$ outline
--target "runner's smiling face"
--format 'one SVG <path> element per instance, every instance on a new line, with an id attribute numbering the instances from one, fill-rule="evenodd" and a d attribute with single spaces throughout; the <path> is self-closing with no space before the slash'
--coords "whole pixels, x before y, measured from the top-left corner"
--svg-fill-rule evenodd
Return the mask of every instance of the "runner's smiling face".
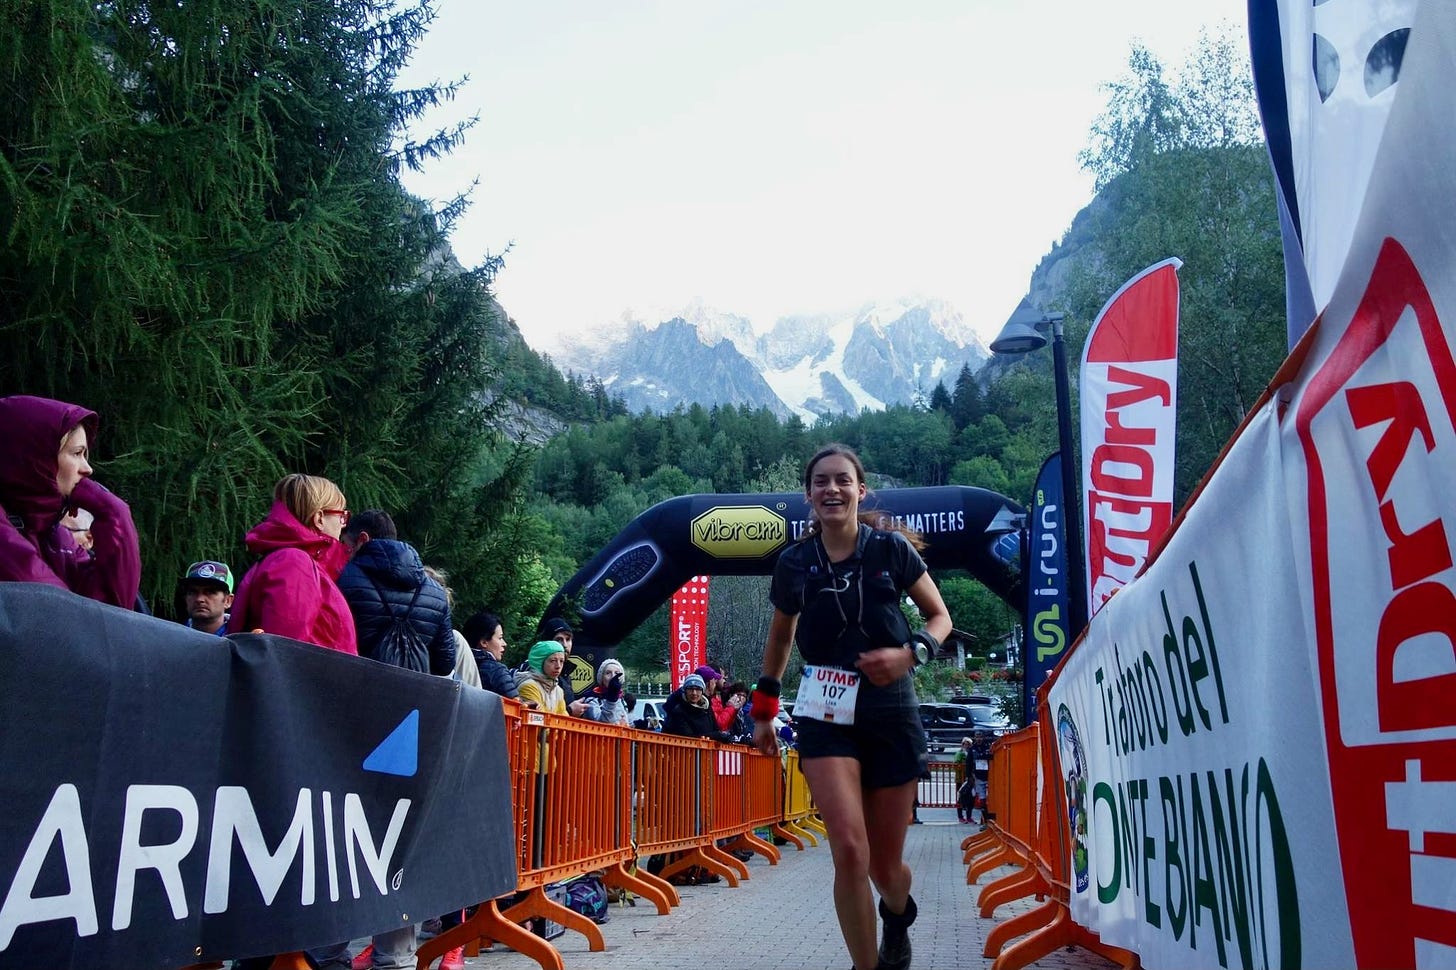
<path id="1" fill-rule="evenodd" d="M 806 497 L 817 519 L 824 527 L 856 521 L 859 503 L 866 493 L 866 486 L 858 477 L 856 469 L 850 459 L 842 455 L 832 454 L 824 457 L 811 469 Z"/>

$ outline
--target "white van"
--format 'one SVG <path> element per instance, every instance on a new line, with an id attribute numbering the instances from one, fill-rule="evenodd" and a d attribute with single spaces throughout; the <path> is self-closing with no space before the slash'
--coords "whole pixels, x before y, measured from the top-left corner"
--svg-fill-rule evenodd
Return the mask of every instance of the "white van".
<path id="1" fill-rule="evenodd" d="M 665 697 L 638 697 L 634 709 L 629 715 L 629 720 L 632 726 L 648 730 L 661 731 L 665 720 Z"/>

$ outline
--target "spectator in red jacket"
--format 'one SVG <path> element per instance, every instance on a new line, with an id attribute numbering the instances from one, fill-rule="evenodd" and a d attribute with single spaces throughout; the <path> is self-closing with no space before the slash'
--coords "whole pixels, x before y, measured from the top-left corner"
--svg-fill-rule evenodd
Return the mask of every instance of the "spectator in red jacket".
<path id="1" fill-rule="evenodd" d="M 96 413 L 76 405 L 45 398 L 19 395 L 0 398 L 0 481 L 0 581 L 37 582 L 62 588 L 99 601 L 130 609 L 137 604 L 141 570 L 137 533 L 127 504 L 93 480 L 88 451 L 95 441 L 98 422 Z M 79 509 L 91 513 L 92 548 L 84 548 L 60 522 L 68 511 Z"/>
<path id="2" fill-rule="evenodd" d="M 736 741 L 751 741 L 753 732 L 752 724 L 744 709 L 749 696 L 749 690 L 746 684 L 738 681 L 721 687 L 718 704 L 713 707 L 715 720 L 720 730 L 731 736 Z"/>
<path id="3" fill-rule="evenodd" d="M 351 610 L 335 582 L 350 556 L 339 538 L 350 517 L 342 491 L 327 478 L 293 473 L 281 479 L 275 487 L 274 502 L 267 516 L 246 535 L 247 549 L 265 557 L 245 575 L 236 593 L 229 629 L 235 633 L 258 630 L 357 655 L 356 632 Z"/>

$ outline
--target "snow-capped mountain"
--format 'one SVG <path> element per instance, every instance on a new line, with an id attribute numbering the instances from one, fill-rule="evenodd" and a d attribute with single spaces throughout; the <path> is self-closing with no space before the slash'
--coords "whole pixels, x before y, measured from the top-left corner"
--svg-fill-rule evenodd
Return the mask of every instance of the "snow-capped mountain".
<path id="1" fill-rule="evenodd" d="M 848 313 L 788 316 L 780 319 L 765 333 L 757 333 L 746 317 L 716 311 L 697 303 L 656 323 L 629 314 L 591 336 L 551 351 L 561 368 L 598 376 L 611 394 L 622 396 L 633 410 L 667 411 L 680 404 L 743 404 L 766 407 L 785 417 L 794 412 L 809 422 L 823 414 L 875 409 L 928 396 L 940 380 L 950 389 L 964 364 L 976 371 L 990 354 L 957 311 L 941 301 L 904 301 L 869 305 Z"/>

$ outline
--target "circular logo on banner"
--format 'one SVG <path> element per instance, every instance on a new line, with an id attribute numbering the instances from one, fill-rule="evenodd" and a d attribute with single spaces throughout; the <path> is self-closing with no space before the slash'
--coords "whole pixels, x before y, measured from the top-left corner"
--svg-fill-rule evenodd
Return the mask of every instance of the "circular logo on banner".
<path id="1" fill-rule="evenodd" d="M 1089 886 L 1087 840 L 1087 785 L 1085 753 L 1075 724 L 1068 708 L 1062 703 L 1057 711 L 1057 738 L 1063 771 L 1072 849 L 1072 867 L 1075 878 L 1076 892 L 1085 892 Z"/>
<path id="2" fill-rule="evenodd" d="M 575 694 L 579 696 L 593 685 L 595 678 L 595 672 L 590 662 L 583 659 L 573 654 L 568 657 L 563 673 L 569 680 Z"/>

